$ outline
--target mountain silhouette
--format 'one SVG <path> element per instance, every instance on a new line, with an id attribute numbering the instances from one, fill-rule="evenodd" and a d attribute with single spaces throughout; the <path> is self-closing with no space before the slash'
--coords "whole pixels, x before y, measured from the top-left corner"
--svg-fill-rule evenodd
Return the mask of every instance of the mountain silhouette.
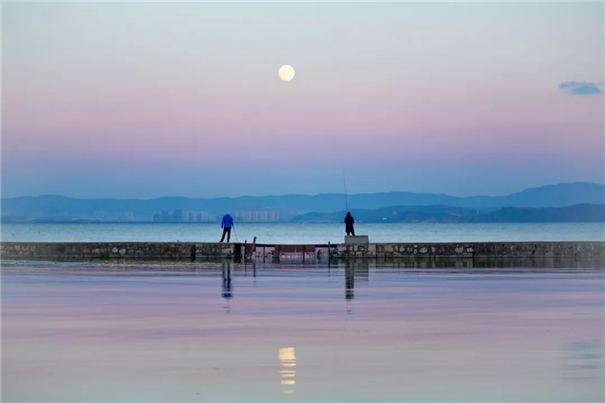
<path id="1" fill-rule="evenodd" d="M 69 217 L 93 217 L 96 212 L 120 213 L 127 212 L 132 213 L 137 220 L 150 221 L 153 214 L 178 209 L 186 211 L 204 211 L 215 214 L 247 210 L 269 210 L 282 212 L 282 218 L 287 219 L 306 213 L 329 213 L 341 211 L 345 208 L 345 194 L 335 194 L 263 196 L 245 196 L 233 198 L 218 198 L 200 199 L 181 197 L 165 197 L 146 200 L 136 199 L 80 199 L 54 195 L 34 196 L 26 196 L 2 199 L 1 211 L 3 218 L 64 216 Z M 347 195 L 349 209 L 361 209 L 374 210 L 392 206 L 443 206 L 467 208 L 487 212 L 506 207 L 531 208 L 562 207 L 583 204 L 605 204 L 605 185 L 593 183 L 577 182 L 531 188 L 505 196 L 482 196 L 460 197 L 443 194 L 430 194 L 395 191 L 379 193 Z"/>

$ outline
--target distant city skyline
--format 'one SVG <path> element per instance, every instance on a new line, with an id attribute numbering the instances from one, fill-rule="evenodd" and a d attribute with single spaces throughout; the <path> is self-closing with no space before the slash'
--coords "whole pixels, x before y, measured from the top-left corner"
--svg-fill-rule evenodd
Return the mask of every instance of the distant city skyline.
<path id="1" fill-rule="evenodd" d="M 229 197 L 256 195 L 343 193 L 343 167 L 348 194 L 396 191 L 458 195 L 506 195 L 526 188 L 568 182 L 605 182 L 604 3 L 118 3 L 110 3 L 2 3 L 3 68 L 2 119 L 2 197 L 53 194 L 82 198 Z M 297 72 L 290 82 L 278 78 L 278 68 L 290 64 Z"/>
<path id="2" fill-rule="evenodd" d="M 152 214 L 152 222 L 176 222 L 181 223 L 185 222 L 192 223 L 197 223 L 220 222 L 222 215 L 210 213 L 206 211 L 193 211 L 178 209 L 171 210 L 173 211 L 165 210 Z M 260 209 L 258 210 L 236 210 L 232 215 L 236 222 L 278 222 L 282 218 L 280 212 L 275 210 Z M 286 218 L 291 218 L 294 214 L 289 214 Z M 132 214 L 134 222 L 134 212 Z"/>

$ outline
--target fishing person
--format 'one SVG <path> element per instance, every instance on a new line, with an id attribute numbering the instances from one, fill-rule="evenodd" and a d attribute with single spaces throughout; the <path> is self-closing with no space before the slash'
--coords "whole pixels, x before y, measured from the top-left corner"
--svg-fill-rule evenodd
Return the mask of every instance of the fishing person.
<path id="1" fill-rule="evenodd" d="M 221 228 L 223 229 L 223 233 L 220 242 L 221 244 L 224 240 L 226 234 L 227 236 L 227 243 L 231 242 L 230 241 L 231 228 L 234 226 L 234 222 L 232 216 L 228 213 L 223 216 L 221 224 Z"/>
<path id="2" fill-rule="evenodd" d="M 345 229 L 347 236 L 351 236 L 349 235 L 355 236 L 354 226 L 353 225 L 355 221 L 350 212 L 348 212 L 344 220 L 345 225 L 346 225 Z"/>

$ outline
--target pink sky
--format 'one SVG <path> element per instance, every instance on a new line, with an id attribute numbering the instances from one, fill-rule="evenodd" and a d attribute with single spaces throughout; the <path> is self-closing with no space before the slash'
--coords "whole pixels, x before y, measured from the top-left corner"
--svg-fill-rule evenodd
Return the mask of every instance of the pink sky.
<path id="1" fill-rule="evenodd" d="M 580 81 L 599 87 L 603 81 L 603 4 L 328 4 L 134 4 L 6 4 L 3 6 L 3 196 L 52 193 L 83 197 L 233 196 L 245 193 L 335 192 L 325 173 L 343 165 L 356 176 L 350 182 L 359 191 L 402 190 L 464 194 L 501 194 L 532 186 L 569 181 L 604 181 L 604 94 L 575 95 L 557 88 L 561 82 Z M 297 76 L 288 84 L 279 80 L 276 72 L 282 64 L 293 64 Z M 269 179 L 263 190 L 253 186 L 254 177 Z M 204 179 L 219 175 L 234 187 Z M 416 172 L 402 180 L 397 171 Z M 182 184 L 166 185 L 177 174 Z M 95 188 L 85 184 L 94 178 Z"/>

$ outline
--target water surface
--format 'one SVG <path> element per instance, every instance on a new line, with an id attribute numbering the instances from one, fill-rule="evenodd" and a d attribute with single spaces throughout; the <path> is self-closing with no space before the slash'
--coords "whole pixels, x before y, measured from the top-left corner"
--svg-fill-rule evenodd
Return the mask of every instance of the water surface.
<path id="1" fill-rule="evenodd" d="M 605 241 L 605 223 L 422 223 L 358 223 L 355 228 L 357 233 L 368 235 L 371 242 L 490 242 L 513 241 Z M 220 240 L 221 232 L 219 224 L 125 224 L 3 224 L 1 230 L 2 241 L 61 242 L 214 242 Z M 282 243 L 299 244 L 342 243 L 344 236 L 344 224 L 296 224 L 292 223 L 256 224 L 236 224 L 235 230 L 232 234 L 232 241 L 249 242 L 256 236 L 258 243 Z"/>
<path id="2" fill-rule="evenodd" d="M 167 264 L 77 265 L 13 263 L 2 267 L 2 392 L 4 401 L 109 401 L 130 402 L 177 401 L 314 401 L 318 402 L 365 401 L 595 402 L 604 400 L 603 344 L 604 340 L 604 269 L 542 269 L 538 272 L 515 269 L 446 269 L 412 270 L 383 265 L 378 267 L 365 261 L 352 261 L 335 266 L 208 264 L 195 263 Z"/>

